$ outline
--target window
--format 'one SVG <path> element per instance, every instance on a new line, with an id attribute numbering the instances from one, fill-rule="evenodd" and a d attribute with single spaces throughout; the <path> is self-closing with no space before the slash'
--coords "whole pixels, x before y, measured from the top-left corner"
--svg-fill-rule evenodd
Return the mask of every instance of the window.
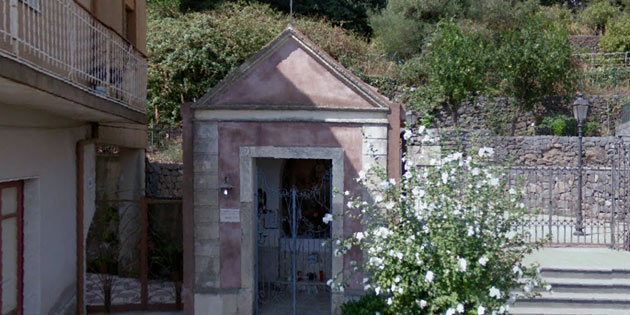
<path id="1" fill-rule="evenodd" d="M 0 183 L 0 233 L 1 241 L 0 256 L 1 268 L 0 281 L 1 285 L 0 304 L 2 314 L 22 314 L 23 260 L 23 181 Z"/>

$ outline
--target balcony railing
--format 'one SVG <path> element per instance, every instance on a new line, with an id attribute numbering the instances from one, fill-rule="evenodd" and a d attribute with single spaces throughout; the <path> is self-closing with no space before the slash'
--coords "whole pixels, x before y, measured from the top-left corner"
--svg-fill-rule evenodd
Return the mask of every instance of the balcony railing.
<path id="1" fill-rule="evenodd" d="M 145 57 L 129 43 L 115 32 L 97 20 L 87 11 L 72 0 L 0 0 L 0 55 L 16 60 L 89 92 L 141 112 L 146 111 L 146 85 L 147 65 Z"/>

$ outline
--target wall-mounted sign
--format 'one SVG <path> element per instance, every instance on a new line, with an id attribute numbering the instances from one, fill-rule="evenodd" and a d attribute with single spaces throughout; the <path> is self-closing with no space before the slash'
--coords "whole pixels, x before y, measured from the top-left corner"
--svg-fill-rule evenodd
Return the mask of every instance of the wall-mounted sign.
<path id="1" fill-rule="evenodd" d="M 223 223 L 236 223 L 240 222 L 240 209 L 220 209 L 220 222 Z"/>

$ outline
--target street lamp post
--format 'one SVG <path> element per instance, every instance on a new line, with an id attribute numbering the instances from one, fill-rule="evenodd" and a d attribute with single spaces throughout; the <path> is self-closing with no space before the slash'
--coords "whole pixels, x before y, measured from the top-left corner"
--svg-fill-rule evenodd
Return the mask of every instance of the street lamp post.
<path id="1" fill-rule="evenodd" d="M 588 111 L 590 104 L 588 100 L 584 99 L 582 94 L 578 94 L 577 98 L 573 104 L 573 109 L 574 117 L 578 124 L 578 202 L 577 225 L 575 230 L 574 235 L 585 235 L 583 224 L 582 203 L 582 147 L 583 125 L 586 118 L 588 114 Z"/>

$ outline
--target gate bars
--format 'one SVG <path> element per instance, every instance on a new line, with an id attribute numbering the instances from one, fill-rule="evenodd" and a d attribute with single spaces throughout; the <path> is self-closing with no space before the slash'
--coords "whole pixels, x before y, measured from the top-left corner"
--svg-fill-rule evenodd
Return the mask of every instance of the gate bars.
<path id="1" fill-rule="evenodd" d="M 322 228 L 308 224 L 304 218 L 303 207 L 305 201 L 311 201 L 326 209 L 330 212 L 330 206 L 322 199 L 321 188 L 325 185 L 330 185 L 330 175 L 325 175 L 321 184 L 310 189 L 299 189 L 295 186 L 289 189 L 281 189 L 277 191 L 278 195 L 287 208 L 287 217 L 280 220 L 277 243 L 278 260 L 277 264 L 278 272 L 277 276 L 262 275 L 267 280 L 261 280 L 261 274 L 260 251 L 266 249 L 264 245 L 269 245 L 270 240 L 260 230 L 256 231 L 258 248 L 256 252 L 256 314 L 268 314 L 261 310 L 261 305 L 272 300 L 281 303 L 288 303 L 281 292 L 272 297 L 272 291 L 280 291 L 284 288 L 291 290 L 290 309 L 285 309 L 286 305 L 275 305 L 274 310 L 276 314 L 282 313 L 281 309 L 287 313 L 298 314 L 298 285 L 308 287 L 309 293 L 318 293 L 317 286 L 325 287 L 326 293 L 328 290 L 324 278 L 330 276 L 330 269 L 332 262 L 328 257 L 321 257 L 320 252 L 331 254 L 331 249 L 329 245 L 324 246 L 321 241 L 327 241 L 331 234 L 329 226 Z M 318 274 L 300 275 L 302 271 L 298 270 L 298 255 L 300 255 L 302 265 L 305 253 L 308 257 L 305 261 L 322 266 Z M 264 191 L 258 190 L 258 200 L 265 199 L 270 190 L 267 186 Z M 256 227 L 259 227 L 263 214 L 259 204 Z M 283 223 L 288 223 L 288 231 L 282 232 Z M 286 258 L 290 258 L 290 266 L 286 266 Z M 270 257 L 268 252 L 263 252 L 264 258 Z M 283 238 L 282 235 L 287 232 L 290 238 Z M 282 215 L 278 208 L 278 216 Z M 314 304 L 308 307 L 314 308 Z"/>
<path id="2" fill-rule="evenodd" d="M 95 312 L 114 312 L 152 310 L 161 311 L 182 309 L 181 290 L 181 276 L 172 276 L 166 280 L 160 280 L 165 276 L 152 270 L 161 270 L 155 263 L 169 258 L 155 253 L 157 248 L 162 248 L 156 236 L 160 227 L 153 226 L 160 219 L 152 220 L 151 216 L 156 216 L 157 207 L 173 205 L 181 209 L 182 200 L 151 199 L 143 198 L 139 200 L 97 200 L 97 208 L 88 233 L 86 256 L 87 273 L 85 279 L 86 297 L 85 302 L 88 313 Z M 181 244 L 170 247 L 171 256 L 181 256 Z M 172 270 L 172 274 L 181 275 L 181 270 Z M 181 264 L 174 262 L 174 268 L 181 268 Z M 181 238 L 174 241 L 181 242 Z"/>

